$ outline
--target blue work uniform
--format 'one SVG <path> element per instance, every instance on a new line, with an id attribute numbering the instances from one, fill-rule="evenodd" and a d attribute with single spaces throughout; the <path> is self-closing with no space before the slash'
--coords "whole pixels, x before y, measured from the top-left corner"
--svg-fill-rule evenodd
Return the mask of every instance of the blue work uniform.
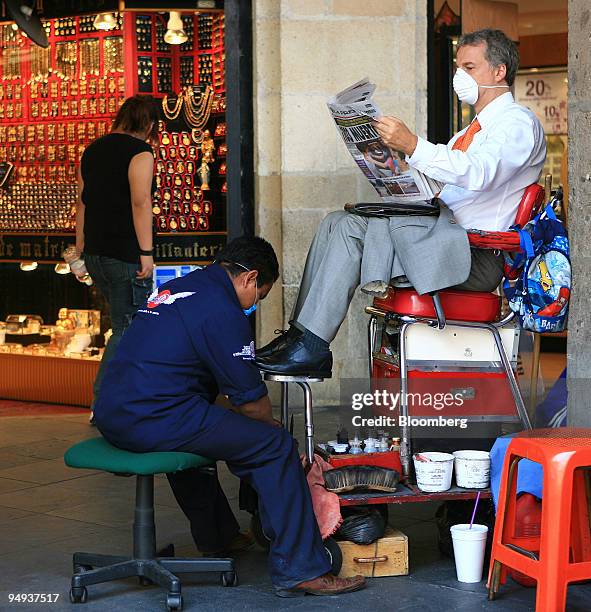
<path id="1" fill-rule="evenodd" d="M 255 352 L 251 329 L 229 276 L 223 267 L 215 264 L 167 283 L 149 297 L 146 305 L 140 308 L 123 337 L 103 380 L 95 414 L 97 426 L 108 441 L 117 446 L 137 452 L 176 450 L 195 453 L 226 462 L 231 472 L 251 485 L 258 493 L 264 530 L 272 539 L 269 561 L 272 581 L 276 587 L 287 588 L 329 572 L 330 564 L 324 549 L 314 514 L 310 494 L 294 440 L 286 430 L 238 414 L 213 403 L 219 393 L 226 395 L 234 406 L 256 401 L 268 393 L 253 360 Z"/>

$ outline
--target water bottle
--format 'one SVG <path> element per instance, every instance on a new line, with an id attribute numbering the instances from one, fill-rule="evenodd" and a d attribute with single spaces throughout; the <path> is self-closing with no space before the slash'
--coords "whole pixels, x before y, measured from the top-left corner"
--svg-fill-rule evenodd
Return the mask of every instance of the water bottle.
<path id="1" fill-rule="evenodd" d="M 69 246 L 63 251 L 62 256 L 65 261 L 69 266 L 71 271 L 79 281 L 89 286 L 93 285 L 93 282 L 86 268 L 84 260 L 80 256 L 74 246 Z"/>

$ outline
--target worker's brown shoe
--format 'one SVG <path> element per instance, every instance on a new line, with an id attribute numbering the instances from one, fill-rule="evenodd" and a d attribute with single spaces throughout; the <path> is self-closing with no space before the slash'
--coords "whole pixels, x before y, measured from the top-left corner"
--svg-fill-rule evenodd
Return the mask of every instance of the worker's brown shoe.
<path id="1" fill-rule="evenodd" d="M 334 576 L 330 572 L 312 580 L 303 582 L 290 589 L 277 589 L 276 594 L 281 597 L 298 597 L 308 594 L 321 596 L 326 595 L 337 595 L 351 592 L 359 590 L 366 586 L 366 582 L 364 577 L 359 575 L 348 578 L 341 578 Z"/>

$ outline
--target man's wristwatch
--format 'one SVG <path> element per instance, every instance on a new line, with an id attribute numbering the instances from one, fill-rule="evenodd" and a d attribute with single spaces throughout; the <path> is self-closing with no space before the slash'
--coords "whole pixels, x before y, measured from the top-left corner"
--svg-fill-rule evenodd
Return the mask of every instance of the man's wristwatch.
<path id="1" fill-rule="evenodd" d="M 139 251 L 140 255 L 145 256 L 153 256 L 154 249 L 146 250 L 140 249 Z"/>

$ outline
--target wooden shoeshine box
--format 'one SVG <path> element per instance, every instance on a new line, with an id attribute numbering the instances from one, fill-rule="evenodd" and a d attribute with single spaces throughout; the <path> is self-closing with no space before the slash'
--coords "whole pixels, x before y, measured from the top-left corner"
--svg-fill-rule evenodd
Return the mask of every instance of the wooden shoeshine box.
<path id="1" fill-rule="evenodd" d="M 409 574 L 408 555 L 408 537 L 400 531 L 387 527 L 384 537 L 380 538 L 370 545 L 361 545 L 346 541 L 338 541 L 343 557 L 342 569 L 339 574 L 340 577 L 350 577 L 358 574 L 367 577 L 394 576 Z"/>

